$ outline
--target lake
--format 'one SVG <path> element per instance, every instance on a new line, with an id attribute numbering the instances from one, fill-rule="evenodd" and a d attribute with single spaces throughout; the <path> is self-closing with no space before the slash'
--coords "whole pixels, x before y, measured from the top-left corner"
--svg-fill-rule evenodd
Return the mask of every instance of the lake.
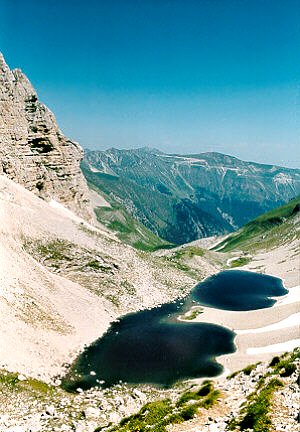
<path id="1" fill-rule="evenodd" d="M 108 387 L 117 384 L 121 381 L 132 384 L 148 383 L 165 387 L 169 387 L 176 382 L 184 379 L 200 377 L 211 377 L 219 375 L 222 371 L 222 366 L 215 361 L 217 356 L 231 353 L 235 351 L 234 340 L 235 335 L 232 331 L 217 325 L 204 323 L 182 322 L 176 318 L 186 312 L 193 303 L 228 310 L 250 310 L 271 307 L 276 301 L 268 297 L 283 295 L 287 293 L 279 279 L 269 276 L 240 271 L 224 271 L 197 285 L 186 298 L 154 308 L 126 315 L 112 324 L 106 334 L 85 349 L 83 353 L 76 359 L 69 372 L 62 380 L 63 387 L 69 391 L 73 391 L 77 388 L 87 389 L 94 386 Z"/>
<path id="2" fill-rule="evenodd" d="M 283 296 L 289 292 L 284 288 L 280 279 L 268 275 L 264 275 L 245 271 L 228 270 L 212 276 L 203 282 L 197 285 L 191 292 L 192 298 L 203 305 L 225 310 L 239 311 L 243 311 L 259 309 L 270 307 L 274 305 L 276 300 L 269 297 Z"/>

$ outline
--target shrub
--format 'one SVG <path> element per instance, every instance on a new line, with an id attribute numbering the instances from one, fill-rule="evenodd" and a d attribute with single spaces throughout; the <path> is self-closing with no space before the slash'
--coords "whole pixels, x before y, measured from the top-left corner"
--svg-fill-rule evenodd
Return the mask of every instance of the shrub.
<path id="1" fill-rule="evenodd" d="M 296 365 L 294 364 L 289 364 L 285 366 L 283 371 L 280 372 L 280 376 L 285 377 L 291 376 L 296 370 Z"/>
<path id="2" fill-rule="evenodd" d="M 247 406 L 245 417 L 239 422 L 240 430 L 242 431 L 248 429 L 253 429 L 253 432 L 268 432 L 271 424 L 271 420 L 268 416 L 269 407 L 273 393 L 278 387 L 283 386 L 283 383 L 278 379 L 274 377 L 268 384 L 259 394 L 255 400 Z"/>
<path id="3" fill-rule="evenodd" d="M 207 382 L 207 383 L 203 385 L 197 393 L 198 396 L 206 396 L 213 390 L 213 386 L 211 382 Z"/>
<path id="4" fill-rule="evenodd" d="M 280 361 L 280 358 L 277 356 L 273 357 L 273 358 L 270 363 L 269 366 L 272 367 L 276 366 Z"/>
<path id="5" fill-rule="evenodd" d="M 183 409 L 180 414 L 184 421 L 186 421 L 192 419 L 196 413 L 198 408 L 198 404 L 191 404 Z"/>
<path id="6" fill-rule="evenodd" d="M 242 371 L 244 374 L 249 376 L 254 369 L 256 368 L 256 364 L 252 365 L 250 365 L 243 369 Z"/>

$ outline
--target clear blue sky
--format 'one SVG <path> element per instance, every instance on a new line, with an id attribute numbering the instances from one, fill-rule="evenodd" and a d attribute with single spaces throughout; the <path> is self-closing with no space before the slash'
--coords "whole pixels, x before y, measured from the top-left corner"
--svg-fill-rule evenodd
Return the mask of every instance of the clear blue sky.
<path id="1" fill-rule="evenodd" d="M 0 0 L 1 25 L 0 34 L 0 48 L 10 68 L 20 67 L 34 85 L 40 98 L 55 114 L 59 125 L 65 134 L 91 149 L 126 148 L 145 146 L 155 147 L 171 153 L 198 153 L 204 151 L 219 151 L 245 159 L 294 167 L 299 167 L 300 79 L 300 2 L 287 0 L 105 0 Z"/>

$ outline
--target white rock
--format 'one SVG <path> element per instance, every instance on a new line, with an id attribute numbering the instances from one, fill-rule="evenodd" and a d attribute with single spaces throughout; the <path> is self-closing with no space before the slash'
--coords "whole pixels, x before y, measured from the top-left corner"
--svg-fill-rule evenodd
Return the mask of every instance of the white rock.
<path id="1" fill-rule="evenodd" d="M 115 413 L 111 413 L 110 416 L 110 421 L 114 423 L 115 423 L 119 422 L 121 418 L 119 414 L 118 416 L 118 414 L 114 412 Z"/>
<path id="2" fill-rule="evenodd" d="M 25 381 L 26 379 L 26 377 L 24 375 L 20 374 L 18 376 L 19 381 Z"/>
<path id="3" fill-rule="evenodd" d="M 146 401 L 147 399 L 145 394 L 137 389 L 134 389 L 133 391 L 133 395 L 137 397 L 143 401 Z"/>
<path id="4" fill-rule="evenodd" d="M 96 418 L 100 416 L 101 415 L 101 411 L 97 408 L 90 407 L 86 407 L 88 408 L 84 409 L 84 413 L 87 419 L 92 418 Z"/>
<path id="5" fill-rule="evenodd" d="M 213 423 L 209 425 L 209 432 L 219 432 L 219 428 L 217 424 L 215 423 Z"/>
<path id="6" fill-rule="evenodd" d="M 22 426 L 20 425 L 18 426 L 12 426 L 7 428 L 6 431 L 7 432 L 26 432 L 28 431 L 27 426 L 22 425 Z"/>
<path id="7" fill-rule="evenodd" d="M 47 414 L 51 416 L 54 416 L 56 414 L 55 407 L 52 405 L 48 406 L 47 406 L 45 411 L 46 413 Z"/>

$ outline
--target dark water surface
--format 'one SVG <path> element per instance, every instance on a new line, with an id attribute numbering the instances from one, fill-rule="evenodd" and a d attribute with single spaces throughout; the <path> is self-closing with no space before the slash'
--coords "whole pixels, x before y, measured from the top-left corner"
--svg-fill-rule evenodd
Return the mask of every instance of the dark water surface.
<path id="1" fill-rule="evenodd" d="M 224 271 L 197 285 L 185 299 L 163 305 L 152 309 L 126 315 L 112 324 L 107 333 L 86 349 L 77 359 L 63 380 L 63 387 L 68 390 L 74 390 L 79 387 L 85 389 L 98 385 L 100 380 L 103 387 L 108 387 L 123 381 L 131 384 L 148 383 L 164 386 L 170 386 L 177 381 L 189 378 L 218 376 L 222 371 L 222 366 L 215 361 L 215 357 L 224 354 L 233 353 L 235 349 L 233 341 L 235 334 L 229 330 L 215 324 L 180 322 L 175 317 L 185 312 L 195 300 L 199 304 L 230 310 L 247 310 L 263 308 L 273 305 L 275 301 L 268 299 L 268 296 L 279 296 L 287 293 L 278 278 L 246 272 L 236 271 Z"/>
<path id="2" fill-rule="evenodd" d="M 270 307 L 277 301 L 268 297 L 281 296 L 289 293 L 283 286 L 281 280 L 272 276 L 243 271 L 224 271 L 211 277 L 205 281 L 197 285 L 191 292 L 192 298 L 203 305 L 225 310 L 240 311 L 255 310 Z"/>

